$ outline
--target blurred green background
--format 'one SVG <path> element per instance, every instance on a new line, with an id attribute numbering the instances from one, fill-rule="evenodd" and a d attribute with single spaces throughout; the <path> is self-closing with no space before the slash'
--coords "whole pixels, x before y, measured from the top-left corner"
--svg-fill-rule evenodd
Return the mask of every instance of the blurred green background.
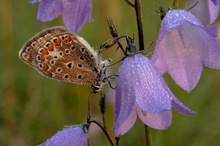
<path id="1" fill-rule="evenodd" d="M 18 57 L 18 53 L 23 44 L 36 33 L 47 27 L 58 25 L 63 25 L 61 17 L 49 22 L 43 23 L 36 20 L 38 4 L 34 5 L 30 5 L 27 0 L 1 0 L 0 3 L 0 146 L 28 146 L 40 144 L 67 125 L 79 124 L 86 121 L 87 111 L 87 98 L 90 87 L 61 82 L 43 77 L 35 70 L 22 62 Z M 174 82 L 169 75 L 165 74 L 165 78 L 173 93 L 186 105 L 199 113 L 195 115 L 183 115 L 173 110 L 173 123 L 167 130 L 161 131 L 152 129 L 152 136 L 153 146 L 216 146 L 220 144 L 220 70 L 213 70 L 205 67 L 197 87 L 191 93 L 187 93 L 178 86 Z M 91 23 L 86 23 L 79 35 L 85 38 L 91 45 L 95 47 L 111 37 L 106 22 L 106 18 L 112 18 L 120 34 L 126 34 L 134 37 L 137 44 L 137 32 L 134 11 L 121 0 L 94 0 L 92 15 L 95 21 Z M 146 46 L 157 39 L 160 23 L 160 17 L 148 9 L 150 8 L 158 11 L 158 7 L 161 3 L 166 8 L 172 4 L 170 0 L 166 2 L 154 0 L 142 0 L 145 47 Z M 123 146 L 144 145 L 145 141 L 143 124 L 138 119 L 133 128 L 121 138 L 120 145 Z M 109 145 L 106 138 L 102 132 L 97 126 L 92 124 L 90 134 L 90 141 L 92 146 L 98 146 Z M 113 106 L 111 102 L 114 97 L 113 91 L 106 86 L 108 93 L 107 113 L 106 114 L 107 127 L 113 139 L 113 133 L 112 129 L 113 123 Z M 101 120 L 101 115 L 99 111 L 99 94 L 92 96 L 92 115 L 93 119 Z M 104 52 L 103 58 L 108 58 L 111 53 L 115 48 Z M 148 54 L 152 53 L 154 45 L 147 50 Z M 118 64 L 112 69 L 112 73 L 116 73 Z M 115 60 L 119 60 L 121 53 L 116 55 Z"/>

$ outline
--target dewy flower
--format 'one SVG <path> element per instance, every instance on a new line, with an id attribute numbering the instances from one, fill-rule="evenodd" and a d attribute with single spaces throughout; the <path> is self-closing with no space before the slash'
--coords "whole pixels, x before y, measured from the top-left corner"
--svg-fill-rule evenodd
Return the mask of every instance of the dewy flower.
<path id="1" fill-rule="evenodd" d="M 58 132 L 49 139 L 44 143 L 39 145 L 40 146 L 88 146 L 88 138 L 86 128 L 87 130 L 87 124 L 83 124 L 83 125 L 72 126 L 66 127 L 62 130 Z"/>
<path id="2" fill-rule="evenodd" d="M 160 33 L 156 45 L 152 58 L 152 60 L 163 74 L 167 71 L 175 81 L 181 87 L 189 93 L 197 84 L 200 78 L 202 71 L 204 65 L 210 68 L 216 69 L 220 69 L 220 45 L 216 42 L 215 38 L 217 37 L 217 27 L 208 27 L 204 26 L 190 13 L 184 10 L 170 10 L 166 15 L 162 21 Z"/>
<path id="3" fill-rule="evenodd" d="M 207 25 L 213 23 L 216 19 L 218 15 L 219 11 L 219 8 L 220 0 L 198 0 L 200 1 L 196 0 L 187 0 L 187 2 L 185 4 L 185 8 L 187 9 L 191 7 L 196 3 L 197 3 L 190 11 L 202 24 Z"/>
<path id="4" fill-rule="evenodd" d="M 39 8 L 38 10 L 37 19 L 44 22 L 52 20 L 62 14 L 62 18 L 64 23 L 66 27 L 70 29 L 72 32 L 77 33 L 79 32 L 87 20 L 92 21 L 91 13 L 92 7 L 92 0 L 32 0 L 31 3 L 32 4 L 37 3 L 35 2 L 40 2 Z"/>
<path id="5" fill-rule="evenodd" d="M 193 114 L 195 113 L 181 103 L 172 93 L 162 77 L 157 67 L 146 57 L 140 54 L 136 54 L 132 56 L 127 56 L 122 63 L 119 68 L 118 75 L 116 83 L 116 101 L 114 111 L 114 124 L 115 136 L 118 137 L 124 134 L 132 127 L 136 120 L 137 114 L 142 121 L 142 122 L 151 127 L 157 129 L 165 129 L 169 127 L 172 122 L 172 107 L 178 111 L 184 114 Z"/>

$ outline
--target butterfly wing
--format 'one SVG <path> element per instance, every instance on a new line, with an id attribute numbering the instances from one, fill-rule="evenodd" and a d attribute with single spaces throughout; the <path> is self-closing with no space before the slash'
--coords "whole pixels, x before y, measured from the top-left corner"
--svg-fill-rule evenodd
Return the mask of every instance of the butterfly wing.
<path id="1" fill-rule="evenodd" d="M 34 68 L 44 76 L 63 81 L 71 82 L 81 84 L 88 84 L 92 85 L 96 83 L 98 71 L 98 66 L 99 62 L 98 61 L 97 54 L 83 38 L 74 35 L 70 32 L 64 27 L 57 26 L 50 28 L 46 29 L 38 33 L 33 37 L 24 45 L 19 53 L 20 58 L 26 63 Z"/>

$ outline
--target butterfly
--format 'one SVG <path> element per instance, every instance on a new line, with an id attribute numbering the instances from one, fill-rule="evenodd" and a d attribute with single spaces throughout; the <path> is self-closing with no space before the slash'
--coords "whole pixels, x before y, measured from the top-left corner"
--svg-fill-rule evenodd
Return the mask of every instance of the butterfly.
<path id="1" fill-rule="evenodd" d="M 107 78 L 106 71 L 107 67 L 109 64 L 109 60 L 102 60 L 100 55 L 90 46 L 88 42 L 81 37 L 71 33 L 68 29 L 62 26 L 54 26 L 56 27 L 47 28 L 36 34 L 25 43 L 21 49 L 19 53 L 19 57 L 27 64 L 34 68 L 42 75 L 53 79 L 79 84 L 90 85 L 95 93 L 99 91 L 102 87 L 103 83 L 105 83 Z"/>

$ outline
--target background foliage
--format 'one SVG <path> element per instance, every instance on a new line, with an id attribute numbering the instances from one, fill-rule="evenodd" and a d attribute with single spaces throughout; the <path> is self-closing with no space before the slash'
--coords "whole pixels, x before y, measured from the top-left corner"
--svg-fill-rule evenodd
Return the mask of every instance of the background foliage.
<path id="1" fill-rule="evenodd" d="M 51 22 L 43 23 L 36 20 L 37 5 L 29 5 L 27 0 L 1 0 L 0 3 L 0 146 L 28 146 L 42 143 L 66 125 L 78 124 L 85 122 L 87 113 L 87 97 L 89 90 L 89 86 L 84 86 L 61 82 L 49 79 L 43 77 L 34 70 L 22 62 L 18 57 L 18 53 L 23 44 L 36 33 L 47 27 L 58 25 L 63 25 L 60 17 Z M 205 68 L 198 85 L 191 93 L 187 93 L 175 84 L 169 75 L 165 74 L 165 78 L 173 93 L 186 105 L 199 113 L 195 115 L 182 115 L 173 110 L 173 125 L 164 131 L 152 130 L 152 135 L 153 145 L 168 146 L 215 146 L 219 145 L 220 129 L 220 85 L 220 70 L 214 70 Z M 121 0 L 112 0 L 108 1 L 100 0 L 93 0 L 93 10 L 92 15 L 95 21 L 91 23 L 87 23 L 79 34 L 87 40 L 91 45 L 95 47 L 111 37 L 106 22 L 106 18 L 112 18 L 116 25 L 120 34 L 126 34 L 134 37 L 137 45 L 137 32 L 134 11 Z M 149 10 L 150 7 L 156 11 L 161 3 L 166 8 L 172 5 L 172 1 L 163 2 L 163 0 L 142 0 L 142 8 L 145 42 L 145 46 L 156 40 L 159 32 L 160 22 L 160 17 L 155 13 Z M 121 146 L 143 145 L 145 142 L 143 124 L 138 120 L 133 128 L 126 134 L 122 137 L 120 142 Z M 92 124 L 90 135 L 91 145 L 108 145 L 107 140 L 100 129 Z M 111 102 L 115 96 L 108 95 L 107 111 L 106 116 L 107 126 L 113 138 L 113 131 L 111 130 L 113 123 L 113 110 Z M 99 111 L 99 95 L 92 95 L 92 117 L 101 120 L 101 115 Z M 104 52 L 103 58 L 108 58 L 114 48 Z M 149 58 L 153 50 L 154 45 L 147 50 Z M 119 60 L 121 53 L 115 57 L 115 61 Z M 117 64 L 111 72 L 115 73 L 117 68 Z M 108 94 L 114 91 L 108 90 Z"/>

